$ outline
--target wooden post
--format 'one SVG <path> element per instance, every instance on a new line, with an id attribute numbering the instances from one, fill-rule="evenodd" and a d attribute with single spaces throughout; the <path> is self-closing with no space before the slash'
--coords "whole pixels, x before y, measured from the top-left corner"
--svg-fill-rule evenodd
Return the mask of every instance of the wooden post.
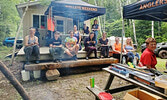
<path id="1" fill-rule="evenodd" d="M 31 100 L 27 93 L 23 87 L 20 83 L 15 77 L 4 64 L 0 61 L 0 69 L 1 71 L 10 82 L 22 97 L 24 100 Z"/>
<path id="2" fill-rule="evenodd" d="M 120 0 L 119 1 L 120 7 L 120 11 L 122 12 L 120 12 L 122 20 L 122 33 L 121 46 L 121 50 L 120 61 L 121 63 L 122 59 L 123 53 L 122 55 L 123 49 L 123 37 L 125 37 L 125 34 L 124 29 L 125 31 L 124 26 L 124 22 L 122 10 L 122 4 Z"/>
<path id="3" fill-rule="evenodd" d="M 17 39 L 18 37 L 18 35 L 20 32 L 23 21 L 25 15 L 28 9 L 28 8 L 30 1 L 31 0 L 29 0 L 24 13 L 23 14 L 22 19 L 21 19 L 19 27 L 17 32 L 16 35 L 14 43 L 12 57 L 11 62 L 11 66 L 13 64 L 15 52 Z"/>
<path id="4" fill-rule="evenodd" d="M 152 21 L 152 38 L 154 38 L 154 21 Z"/>
<path id="5" fill-rule="evenodd" d="M 135 21 L 133 20 L 132 19 L 133 27 L 134 38 L 136 45 L 138 45 L 136 37 L 136 33 L 135 26 Z"/>

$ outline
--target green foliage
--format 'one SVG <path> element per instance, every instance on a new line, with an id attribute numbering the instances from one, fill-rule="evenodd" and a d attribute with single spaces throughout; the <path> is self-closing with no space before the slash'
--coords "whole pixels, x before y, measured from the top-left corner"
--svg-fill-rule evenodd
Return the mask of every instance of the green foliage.
<path id="1" fill-rule="evenodd" d="M 15 5 L 20 2 L 18 1 L 20 0 L 0 0 L 1 11 L 2 13 L 0 15 L 0 41 L 1 41 L 6 37 L 11 36 L 15 36 L 16 30 L 17 30 L 17 26 L 19 22 L 19 18 L 20 19 L 17 12 Z"/>
<path id="2" fill-rule="evenodd" d="M 20 19 L 17 12 L 15 5 L 20 3 L 27 2 L 29 1 L 27 0 L 0 0 L 0 4 L 2 12 L 2 14 L 0 14 L 0 43 L 6 37 L 11 36 L 15 36 L 16 31 L 18 27 Z M 95 2 L 93 1 L 97 1 L 96 2 L 98 6 L 102 6 L 106 8 L 105 21 L 105 30 L 108 34 L 108 36 L 121 36 L 122 30 L 122 25 L 121 12 L 120 5 L 118 0 L 83 0 L 84 1 L 89 3 L 93 5 L 95 5 Z M 140 45 L 144 42 L 147 37 L 151 37 L 151 21 L 135 20 L 136 35 L 139 46 Z M 154 35 L 157 41 L 158 42 L 167 41 L 167 23 L 163 22 L 154 22 L 154 31 L 155 35 Z M 131 20 L 125 20 L 125 24 L 124 22 L 125 28 L 125 36 L 134 39 L 132 23 Z M 128 3 L 132 3 L 138 1 L 136 0 L 120 0 L 121 2 L 121 6 L 127 5 Z M 52 0 L 39 0 L 39 2 L 43 5 L 49 5 L 51 1 Z M 93 20 L 96 18 L 92 19 L 91 20 L 91 24 L 93 24 Z M 104 15 L 103 17 L 102 15 L 100 19 L 104 19 Z M 103 20 L 101 20 L 101 24 L 104 24 Z M 35 0 L 30 0 L 33 1 Z"/>
<path id="3" fill-rule="evenodd" d="M 120 19 L 118 20 L 114 20 L 110 22 L 106 21 L 106 27 L 105 25 L 106 29 L 106 33 L 107 32 L 109 36 L 121 36 L 122 30 L 122 20 Z M 109 19 L 109 21 L 110 21 L 110 20 Z"/>
<path id="4" fill-rule="evenodd" d="M 51 2 L 51 0 L 40 0 L 38 1 L 42 4 L 40 5 L 49 5 Z M 57 0 L 55 0 L 55 1 L 56 1 Z"/>
<path id="5" fill-rule="evenodd" d="M 4 60 L 4 59 L 6 56 L 7 55 L 11 53 L 12 53 L 12 49 L 14 49 L 12 47 L 0 46 L 0 60 Z"/>

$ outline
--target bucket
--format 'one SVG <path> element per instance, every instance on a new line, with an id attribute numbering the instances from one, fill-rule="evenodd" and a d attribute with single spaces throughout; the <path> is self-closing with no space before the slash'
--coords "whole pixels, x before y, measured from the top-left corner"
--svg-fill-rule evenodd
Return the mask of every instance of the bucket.
<path id="1" fill-rule="evenodd" d="M 22 70 L 21 72 L 22 78 L 23 81 L 27 81 L 30 80 L 30 75 L 29 71 Z"/>
<path id="2" fill-rule="evenodd" d="M 40 70 L 36 71 L 33 71 L 34 78 L 37 78 L 35 79 L 40 78 L 41 72 Z"/>

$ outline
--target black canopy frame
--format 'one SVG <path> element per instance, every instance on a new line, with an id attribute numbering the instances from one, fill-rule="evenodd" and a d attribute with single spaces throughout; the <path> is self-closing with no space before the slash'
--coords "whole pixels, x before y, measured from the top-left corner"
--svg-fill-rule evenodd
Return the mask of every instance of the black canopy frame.
<path id="1" fill-rule="evenodd" d="M 61 0 L 59 1 L 52 1 L 48 8 L 47 9 L 45 13 L 45 15 L 48 15 L 49 13 L 49 9 L 52 8 L 52 16 L 60 16 L 74 19 L 75 20 L 83 21 L 99 16 L 105 14 L 106 10 L 105 8 L 93 5 L 87 3 L 82 1 L 83 0 Z"/>
<path id="2" fill-rule="evenodd" d="M 145 20 L 158 21 L 162 21 L 167 22 L 167 0 L 143 0 L 132 4 L 124 6 L 123 9 L 123 18 L 126 19 L 132 19 Z"/>

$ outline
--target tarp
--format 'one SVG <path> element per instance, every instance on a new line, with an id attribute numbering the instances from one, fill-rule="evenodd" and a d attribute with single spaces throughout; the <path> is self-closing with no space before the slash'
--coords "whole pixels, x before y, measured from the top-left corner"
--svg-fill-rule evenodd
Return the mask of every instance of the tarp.
<path id="1" fill-rule="evenodd" d="M 135 3 L 128 5 L 124 6 L 123 9 L 123 17 L 126 19 L 131 19 L 146 20 L 159 21 L 163 21 L 167 22 L 167 0 L 143 0 L 139 1 Z"/>
<path id="2" fill-rule="evenodd" d="M 49 10 L 52 6 L 52 15 L 55 16 L 60 16 L 70 18 L 81 21 L 87 20 L 101 15 L 105 14 L 106 10 L 105 8 L 96 6 L 94 5 L 92 5 L 82 1 L 83 0 L 59 0 L 57 1 L 52 1 L 45 13 L 45 15 L 48 15 L 49 14 Z"/>

